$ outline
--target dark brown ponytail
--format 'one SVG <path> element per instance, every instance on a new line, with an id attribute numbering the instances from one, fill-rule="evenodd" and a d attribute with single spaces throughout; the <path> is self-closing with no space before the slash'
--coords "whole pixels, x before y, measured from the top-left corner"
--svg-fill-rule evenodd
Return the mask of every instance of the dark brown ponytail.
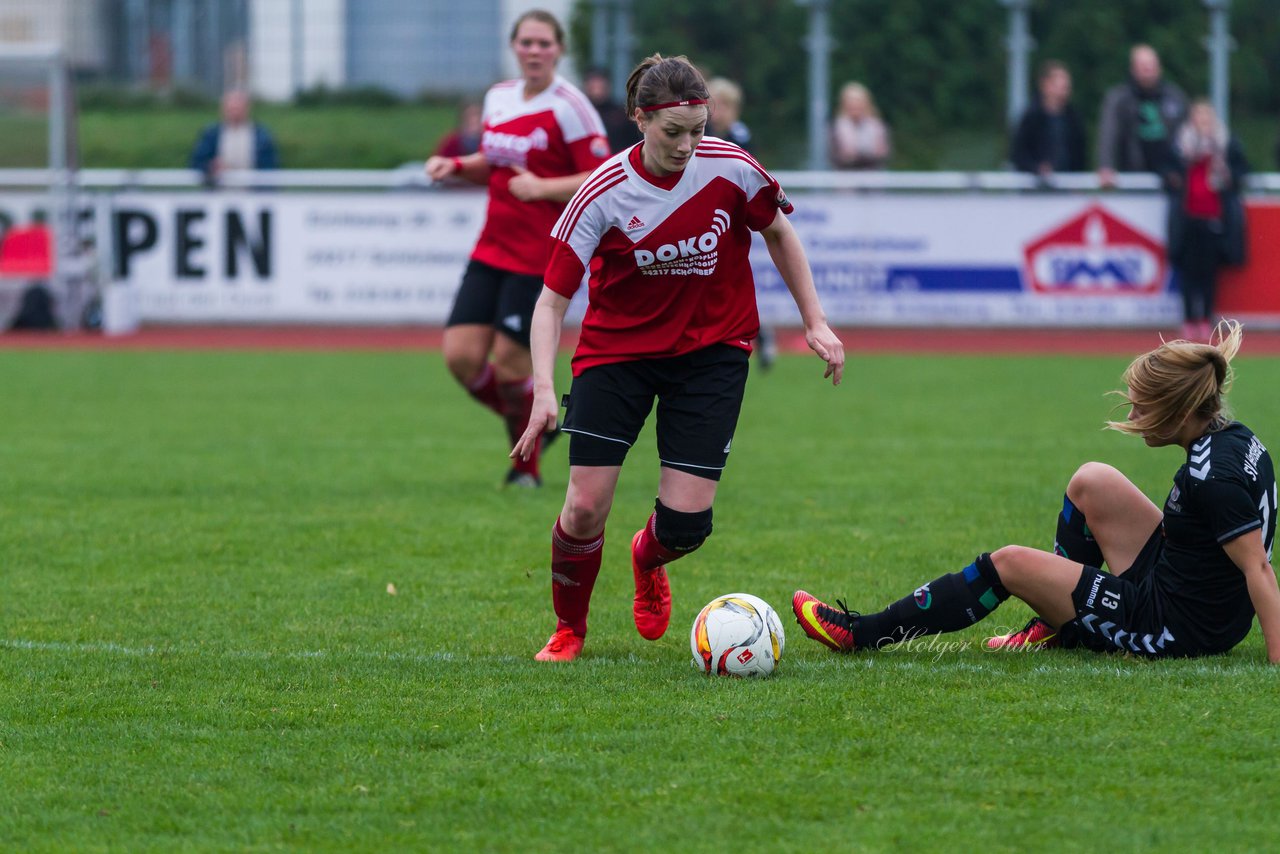
<path id="1" fill-rule="evenodd" d="M 641 61 L 631 73 L 626 84 L 626 108 L 628 117 L 633 118 L 636 109 L 688 100 L 708 100 L 709 95 L 706 83 L 701 74 L 685 56 L 664 57 L 656 53 Z"/>

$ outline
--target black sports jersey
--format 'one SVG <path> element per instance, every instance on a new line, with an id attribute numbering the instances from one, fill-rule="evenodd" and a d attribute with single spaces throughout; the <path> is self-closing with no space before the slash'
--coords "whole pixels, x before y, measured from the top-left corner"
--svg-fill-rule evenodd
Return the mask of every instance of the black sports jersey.
<path id="1" fill-rule="evenodd" d="M 1234 646 L 1248 634 L 1254 613 L 1243 573 L 1228 557 L 1221 545 L 1261 528 L 1265 548 L 1270 558 L 1276 523 L 1277 489 L 1272 462 L 1265 447 L 1244 424 L 1233 422 L 1222 430 L 1204 435 L 1190 445 L 1186 463 L 1178 470 L 1164 508 L 1163 527 L 1166 547 L 1154 569 L 1154 584 L 1162 602 L 1165 619 L 1185 648 L 1202 653 L 1222 652 Z"/>

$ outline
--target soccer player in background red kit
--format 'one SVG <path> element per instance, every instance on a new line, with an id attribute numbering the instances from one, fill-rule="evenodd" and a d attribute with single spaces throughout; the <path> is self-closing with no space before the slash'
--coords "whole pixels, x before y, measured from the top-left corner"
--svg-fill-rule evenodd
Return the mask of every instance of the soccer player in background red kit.
<path id="1" fill-rule="evenodd" d="M 729 452 L 743 397 L 751 345 L 759 326 L 749 255 L 753 231 L 759 231 L 800 312 L 808 345 L 827 363 L 824 376 L 839 384 L 844 366 L 844 348 L 825 320 L 802 244 L 785 215 L 793 209 L 776 180 L 737 145 L 704 135 L 709 113 L 707 85 L 685 57 L 665 58 L 655 54 L 634 69 L 627 84 L 627 111 L 637 122 L 644 140 L 614 156 L 585 182 L 554 227 L 551 257 L 533 319 L 534 400 L 529 425 L 512 452 L 516 459 L 536 453 L 543 432 L 555 427 L 559 409 L 552 373 L 565 311 L 589 268 L 589 301 L 573 363 L 573 379 L 563 430 L 570 435 L 570 475 L 565 503 L 552 531 L 551 589 L 558 627 L 536 658 L 541 661 L 570 661 L 582 652 L 590 597 L 601 563 L 604 530 L 624 458 L 657 399 L 657 441 L 662 473 L 654 513 L 632 539 L 633 614 L 639 634 L 651 641 L 662 636 L 669 623 L 671 600 L 665 565 L 697 549 L 712 531 L 712 504 Z"/>
<path id="2" fill-rule="evenodd" d="M 533 399 L 529 334 L 533 308 L 539 294 L 550 247 L 548 235 L 567 202 L 591 172 L 610 155 L 602 120 L 585 95 L 555 72 L 564 48 L 563 28 L 549 12 L 534 9 L 522 15 L 512 28 L 511 43 L 522 77 L 493 85 L 484 98 L 481 151 L 462 157 L 430 157 L 425 170 L 434 181 L 456 176 L 488 186 L 489 202 L 485 224 L 471 256 L 447 324 L 442 348 L 448 369 L 476 400 L 505 419 L 511 445 L 525 432 Z M 506 479 L 508 485 L 535 487 L 541 484 L 538 462 L 542 441 L 527 456 L 516 459 Z"/>

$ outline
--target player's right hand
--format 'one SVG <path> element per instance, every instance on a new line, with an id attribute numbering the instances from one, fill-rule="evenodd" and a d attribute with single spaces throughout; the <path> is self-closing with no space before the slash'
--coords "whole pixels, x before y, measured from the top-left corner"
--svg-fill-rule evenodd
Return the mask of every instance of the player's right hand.
<path id="1" fill-rule="evenodd" d="M 834 386 L 838 386 L 842 379 L 845 361 L 844 347 L 841 341 L 825 322 L 821 322 L 805 329 L 806 344 L 821 358 L 827 363 L 824 378 L 830 378 Z"/>
<path id="2" fill-rule="evenodd" d="M 528 460 L 530 456 L 537 448 L 537 443 L 541 441 L 542 435 L 555 429 L 558 423 L 559 408 L 554 390 L 549 392 L 535 393 L 527 428 L 517 441 L 509 457 L 515 459 Z"/>
<path id="3" fill-rule="evenodd" d="M 439 181 L 454 174 L 454 170 L 453 159 L 439 156 L 432 156 L 425 163 L 425 174 L 434 181 Z"/>

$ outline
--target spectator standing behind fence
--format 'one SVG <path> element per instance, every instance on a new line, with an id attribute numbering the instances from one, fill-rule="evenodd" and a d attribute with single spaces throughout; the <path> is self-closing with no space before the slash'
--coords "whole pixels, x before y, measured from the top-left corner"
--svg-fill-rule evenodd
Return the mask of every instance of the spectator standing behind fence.
<path id="1" fill-rule="evenodd" d="M 1244 258 L 1244 209 L 1239 189 L 1249 168 L 1242 147 L 1221 122 L 1209 100 L 1198 100 L 1192 104 L 1188 119 L 1176 132 L 1173 143 L 1177 166 L 1167 177 L 1170 192 L 1168 242 L 1168 258 L 1176 271 L 1184 307 L 1183 339 L 1206 342 L 1210 337 L 1218 270 L 1222 265 L 1243 263 Z"/>
<path id="2" fill-rule="evenodd" d="M 642 137 L 634 120 L 627 115 L 625 107 L 613 98 L 611 90 L 611 82 L 607 72 L 599 68 L 591 68 L 585 74 L 583 80 L 583 91 L 599 114 L 603 123 L 611 152 L 616 153 L 640 141 Z"/>
<path id="3" fill-rule="evenodd" d="M 749 129 L 741 120 L 743 96 L 741 87 L 730 79 L 715 76 L 706 82 L 712 101 L 712 108 L 707 129 L 710 135 L 733 143 L 750 152 L 752 135 Z"/>
<path id="4" fill-rule="evenodd" d="M 888 128 L 880 117 L 870 91 L 860 82 L 849 82 L 842 88 L 838 110 L 833 120 L 831 153 L 833 165 L 841 169 L 883 169 L 892 153 Z"/>
<path id="5" fill-rule="evenodd" d="M 1097 164 L 1099 180 L 1106 187 L 1114 186 L 1116 172 L 1150 172 L 1161 174 L 1172 159 L 1171 147 L 1173 134 L 1186 118 L 1188 101 L 1180 88 L 1163 78 L 1159 55 L 1149 45 L 1139 44 L 1130 50 L 1130 78 L 1106 92 L 1100 117 L 1097 144 Z"/>
<path id="6" fill-rule="evenodd" d="M 462 106 L 459 112 L 458 125 L 438 142 L 434 155 L 449 158 L 463 156 L 476 153 L 480 148 L 483 131 L 483 122 L 481 105 L 474 103 L 467 103 Z"/>
<path id="7" fill-rule="evenodd" d="M 1085 134 L 1082 121 L 1070 101 L 1072 90 L 1071 76 L 1065 65 L 1050 59 L 1042 65 L 1038 77 L 1039 99 L 1025 111 L 1016 130 L 1012 143 L 1010 159 L 1017 170 L 1047 177 L 1057 172 L 1077 172 L 1085 170 Z"/>
<path id="8" fill-rule="evenodd" d="M 267 170 L 279 168 L 276 144 L 267 129 L 250 118 L 250 100 L 247 93 L 234 89 L 224 94 L 221 101 L 221 121 L 206 127 L 201 131 L 190 157 L 190 168 L 202 172 L 207 183 L 216 183 L 223 172 L 237 170 Z"/>

